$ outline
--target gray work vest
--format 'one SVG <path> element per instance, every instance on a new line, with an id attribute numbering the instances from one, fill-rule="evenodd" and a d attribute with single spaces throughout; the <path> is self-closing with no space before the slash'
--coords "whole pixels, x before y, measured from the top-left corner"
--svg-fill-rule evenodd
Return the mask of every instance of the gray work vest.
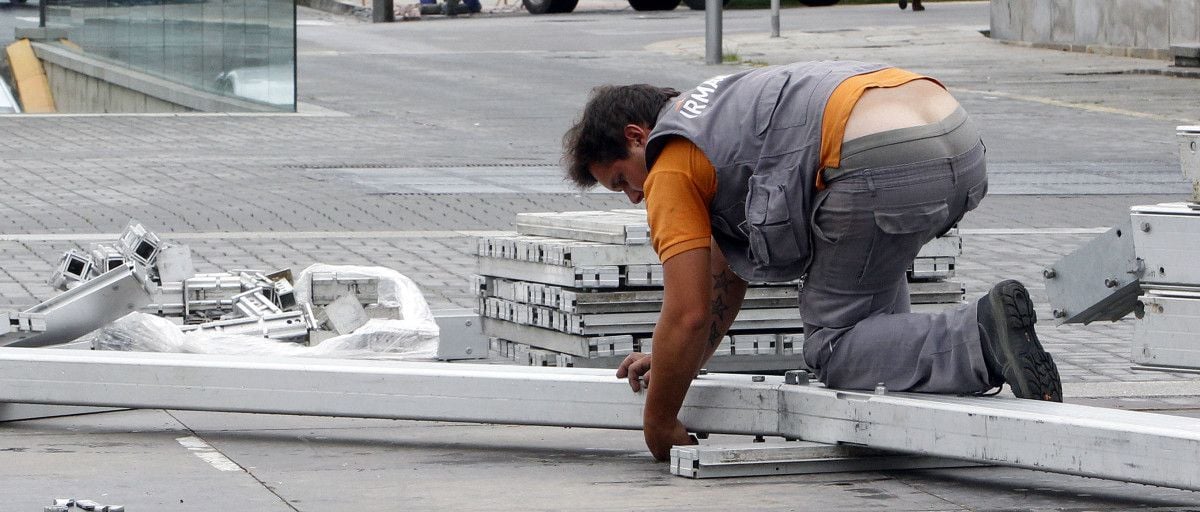
<path id="1" fill-rule="evenodd" d="M 781 282 L 800 278 L 811 261 L 809 231 L 816 177 L 819 172 L 822 118 L 827 100 L 837 86 L 849 77 L 882 69 L 888 66 L 846 61 L 826 61 L 762 68 L 712 78 L 669 102 L 660 113 L 646 145 L 646 162 L 650 169 L 671 136 L 682 136 L 694 142 L 716 168 L 717 192 L 708 209 L 714 237 L 735 274 L 750 282 Z"/>

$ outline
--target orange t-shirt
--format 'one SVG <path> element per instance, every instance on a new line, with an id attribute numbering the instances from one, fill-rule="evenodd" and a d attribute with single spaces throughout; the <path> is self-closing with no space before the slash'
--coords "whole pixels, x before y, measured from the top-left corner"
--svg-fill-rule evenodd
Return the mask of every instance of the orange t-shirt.
<path id="1" fill-rule="evenodd" d="M 665 145 L 650 171 L 643 188 L 652 242 L 661 262 L 692 249 L 708 247 L 712 235 L 708 207 L 716 193 L 716 173 L 712 164 L 694 143 L 682 137 L 673 137 Z M 822 121 L 820 162 L 823 167 L 839 167 L 845 127 L 853 107 L 867 89 L 879 87 L 895 87 L 919 79 L 933 79 L 901 69 L 889 68 L 848 78 L 836 87 L 826 104 Z M 818 190 L 825 188 L 819 171 L 816 186 Z"/>

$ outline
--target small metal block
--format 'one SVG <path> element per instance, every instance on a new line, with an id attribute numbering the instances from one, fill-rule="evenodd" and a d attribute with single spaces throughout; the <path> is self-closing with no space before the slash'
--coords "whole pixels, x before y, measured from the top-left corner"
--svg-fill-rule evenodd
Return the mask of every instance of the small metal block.
<path id="1" fill-rule="evenodd" d="M 76 500 L 69 498 L 54 498 L 54 506 L 63 506 L 69 508 L 74 506 Z"/>
<path id="2" fill-rule="evenodd" d="M 797 385 L 806 385 L 810 383 L 811 376 L 809 372 L 805 370 L 792 370 L 786 372 L 784 376 L 786 384 Z"/>
<path id="3" fill-rule="evenodd" d="M 125 512 L 125 507 L 122 505 L 111 505 L 104 507 L 104 512 Z"/>
<path id="4" fill-rule="evenodd" d="M 881 382 L 876 385 L 874 392 L 877 395 L 882 395 L 886 394 L 886 388 L 885 384 Z"/>
<path id="5" fill-rule="evenodd" d="M 752 376 L 752 382 L 760 383 L 761 382 L 765 382 L 765 376 L 759 375 L 756 375 Z"/>
<path id="6" fill-rule="evenodd" d="M 1047 268 L 1043 270 L 1043 277 L 1046 279 L 1053 279 L 1057 277 L 1057 273 L 1055 269 L 1051 268 Z"/>
<path id="7" fill-rule="evenodd" d="M 100 507 L 99 503 L 89 500 L 79 500 L 74 503 L 76 507 L 86 511 L 93 512 Z"/>
<path id="8" fill-rule="evenodd" d="M 69 512 L 69 507 L 61 505 L 52 505 L 43 507 L 43 512 Z"/>

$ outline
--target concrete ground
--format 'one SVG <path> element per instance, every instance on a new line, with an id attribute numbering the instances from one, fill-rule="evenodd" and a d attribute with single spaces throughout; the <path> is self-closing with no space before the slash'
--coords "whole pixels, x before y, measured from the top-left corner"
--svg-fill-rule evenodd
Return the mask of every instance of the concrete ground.
<path id="1" fill-rule="evenodd" d="M 767 11 L 727 11 L 724 47 L 736 63 L 704 66 L 703 14 L 686 10 L 641 14 L 612 1 L 583 0 L 574 14 L 532 17 L 496 2 L 488 14 L 381 25 L 304 9 L 298 19 L 299 115 L 0 116 L 0 308 L 21 309 L 55 294 L 44 282 L 63 250 L 113 238 L 130 218 L 193 248 L 199 272 L 241 267 L 300 268 L 313 262 L 388 265 L 416 280 L 435 309 L 474 306 L 467 278 L 473 272 L 473 232 L 509 229 L 515 212 L 625 207 L 622 195 L 575 191 L 558 177 L 559 139 L 595 84 L 648 82 L 685 88 L 710 76 L 754 65 L 829 58 L 886 61 L 940 78 L 980 122 L 989 151 L 991 196 L 961 224 L 965 247 L 957 272 L 974 298 L 998 280 L 1013 276 L 1028 283 L 1044 320 L 1049 317 L 1040 270 L 1128 215 L 1127 206 L 1181 200 L 1189 191 L 1178 169 L 1174 127 L 1200 121 L 1195 79 L 1173 77 L 1165 62 L 1039 50 L 987 40 L 988 6 L 985 2 L 932 3 L 925 12 L 899 11 L 893 4 L 784 10 L 782 38 L 770 38 Z M 525 509 L 856 510 L 1198 509 L 1200 493 L 1005 468 L 980 468 L 692 481 L 670 476 L 665 466 L 650 461 L 638 432 L 416 422 L 285 417 L 155 410 L 24 421 L 0 425 L 0 510 L 36 510 L 58 496 L 126 504 L 129 510 L 193 510 Z M 1131 320 L 1080 327 L 1040 324 L 1043 341 L 1059 361 L 1069 402 L 1196 416 L 1200 411 L 1200 375 L 1130 370 Z"/>

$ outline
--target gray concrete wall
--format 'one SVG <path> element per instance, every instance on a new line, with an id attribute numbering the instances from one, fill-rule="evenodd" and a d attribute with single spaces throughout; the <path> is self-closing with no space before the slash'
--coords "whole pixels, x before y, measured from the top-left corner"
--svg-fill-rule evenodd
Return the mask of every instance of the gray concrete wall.
<path id="1" fill-rule="evenodd" d="M 61 113 L 140 113 L 185 112 L 194 111 L 185 107 L 158 99 L 138 91 L 110 83 L 101 79 L 49 62 L 43 63 L 55 102 L 56 109 Z"/>
<path id="2" fill-rule="evenodd" d="M 1023 42 L 1042 47 L 1149 58 L 1169 59 L 1171 45 L 1200 43 L 1200 0 L 991 0 L 991 37 L 1002 40 Z"/>
<path id="3" fill-rule="evenodd" d="M 33 42 L 34 49 L 46 72 L 57 110 L 62 113 L 161 113 L 194 111 L 207 112 L 279 112 L 271 107 L 201 91 L 93 58 L 57 44 L 40 42 Z"/>

